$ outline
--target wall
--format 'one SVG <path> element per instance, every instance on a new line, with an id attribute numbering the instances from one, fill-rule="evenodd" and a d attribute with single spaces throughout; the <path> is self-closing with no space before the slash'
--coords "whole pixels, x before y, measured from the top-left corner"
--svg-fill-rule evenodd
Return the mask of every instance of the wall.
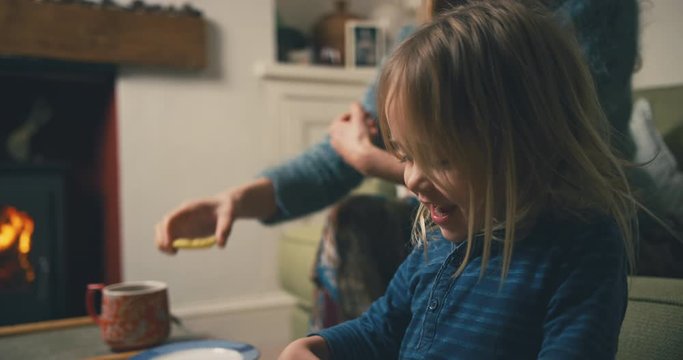
<path id="1" fill-rule="evenodd" d="M 643 60 L 643 65 L 639 72 L 635 74 L 633 82 L 635 88 L 647 88 L 670 85 L 683 84 L 683 42 L 680 37 L 683 33 L 683 0 L 650 0 L 641 2 L 641 53 Z"/>
<path id="2" fill-rule="evenodd" d="M 167 281 L 170 285 L 171 303 L 174 308 L 183 310 L 225 306 L 226 300 L 252 304 L 255 298 L 262 302 L 278 301 L 276 274 L 276 232 L 253 221 L 243 221 L 235 226 L 227 248 L 180 253 L 175 256 L 166 256 L 157 251 L 153 243 L 154 226 L 166 212 L 188 199 L 212 195 L 222 190 L 250 179 L 266 166 L 261 134 L 265 131 L 266 113 L 259 82 L 251 69 L 255 62 L 274 58 L 274 6 L 271 0 L 230 1 L 193 0 L 192 4 L 203 11 L 210 23 L 211 63 L 208 70 L 198 73 L 190 73 L 128 68 L 122 69 L 117 86 L 120 141 L 120 158 L 123 279 L 127 280 L 152 279 Z M 156 1 L 166 4 L 181 4 L 185 1 Z"/>

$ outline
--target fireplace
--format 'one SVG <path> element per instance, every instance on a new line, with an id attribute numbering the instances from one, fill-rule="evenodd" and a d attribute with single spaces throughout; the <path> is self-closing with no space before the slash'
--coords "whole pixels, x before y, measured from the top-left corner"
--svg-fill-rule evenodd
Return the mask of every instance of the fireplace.
<path id="1" fill-rule="evenodd" d="M 136 66 L 194 71 L 204 69 L 207 63 L 206 23 L 200 11 L 188 4 L 181 7 L 153 5 L 138 0 L 124 6 L 111 1 L 75 1 L 1 0 L 0 5 L 0 23 L 0 326 L 5 325 L 85 314 L 83 297 L 86 283 L 95 282 L 113 283 L 120 281 L 119 232 L 118 156 L 114 89 L 117 67 Z"/>
<path id="2" fill-rule="evenodd" d="M 46 320 L 85 314 L 83 296 L 86 284 L 93 282 L 113 282 L 118 280 L 118 186 L 115 115 L 113 109 L 115 68 L 111 66 L 98 66 L 50 61 L 6 59 L 0 61 L 0 325 Z"/>
<path id="3" fill-rule="evenodd" d="M 64 240 L 63 218 L 64 196 L 64 169 L 56 166 L 22 166 L 4 165 L 0 170 L 0 198 L 3 204 L 0 208 L 0 325 L 62 317 L 66 314 Z"/>

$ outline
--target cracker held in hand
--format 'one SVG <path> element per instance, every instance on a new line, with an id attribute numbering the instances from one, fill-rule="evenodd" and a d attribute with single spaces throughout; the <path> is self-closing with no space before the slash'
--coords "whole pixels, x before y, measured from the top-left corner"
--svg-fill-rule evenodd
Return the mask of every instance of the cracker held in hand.
<path id="1" fill-rule="evenodd" d="M 210 237 L 198 238 L 179 238 L 172 241 L 172 246 L 177 249 L 196 249 L 207 248 L 211 247 L 216 244 L 217 240 L 215 236 L 208 236 Z"/>

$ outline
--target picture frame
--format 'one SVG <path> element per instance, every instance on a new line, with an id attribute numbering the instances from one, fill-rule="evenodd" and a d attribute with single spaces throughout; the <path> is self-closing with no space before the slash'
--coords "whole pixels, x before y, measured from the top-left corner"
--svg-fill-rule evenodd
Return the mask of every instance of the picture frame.
<path id="1" fill-rule="evenodd" d="M 350 20 L 345 23 L 345 63 L 346 67 L 355 68 L 362 68 L 375 67 L 380 64 L 385 52 L 386 40 L 385 29 L 380 23 L 372 21 L 364 21 Z"/>

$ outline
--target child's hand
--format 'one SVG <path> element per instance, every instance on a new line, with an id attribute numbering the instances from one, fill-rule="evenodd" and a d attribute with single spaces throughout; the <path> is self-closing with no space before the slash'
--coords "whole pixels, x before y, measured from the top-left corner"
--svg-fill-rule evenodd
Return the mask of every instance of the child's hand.
<path id="1" fill-rule="evenodd" d="M 278 358 L 280 360 L 296 360 L 329 359 L 330 355 L 328 351 L 327 345 L 322 337 L 318 336 L 311 336 L 304 338 L 298 339 L 288 345 L 283 351 Z"/>

